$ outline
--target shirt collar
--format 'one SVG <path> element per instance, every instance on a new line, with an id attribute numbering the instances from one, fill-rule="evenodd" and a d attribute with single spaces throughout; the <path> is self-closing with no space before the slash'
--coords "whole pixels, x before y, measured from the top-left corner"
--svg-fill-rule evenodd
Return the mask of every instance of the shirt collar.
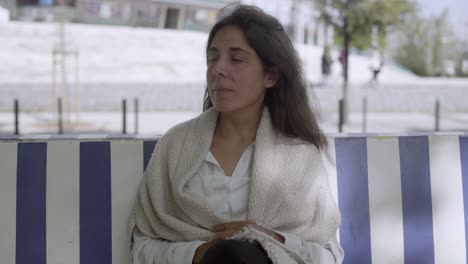
<path id="1" fill-rule="evenodd" d="M 205 157 L 204 161 L 211 163 L 219 167 L 220 167 L 219 163 L 218 162 L 214 156 L 211 152 L 212 151 L 208 151 L 208 152 Z M 250 150 L 255 144 L 255 142 L 253 142 L 253 143 L 249 145 L 241 156 L 242 159 L 243 154 Z"/>

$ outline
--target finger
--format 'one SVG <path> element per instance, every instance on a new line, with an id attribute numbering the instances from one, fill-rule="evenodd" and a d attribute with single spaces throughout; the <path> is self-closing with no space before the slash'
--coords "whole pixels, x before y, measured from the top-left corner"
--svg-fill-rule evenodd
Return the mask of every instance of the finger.
<path id="1" fill-rule="evenodd" d="M 235 228 L 235 227 L 240 226 L 246 223 L 246 221 L 231 221 L 233 222 L 228 222 L 215 225 L 212 228 L 212 230 L 216 232 L 217 231 L 221 231 L 223 230 Z"/>
<path id="2" fill-rule="evenodd" d="M 241 232 L 242 229 L 232 229 L 227 231 L 215 233 L 212 240 L 216 240 L 215 241 L 219 240 L 223 240 L 228 239 L 237 234 Z"/>
<path id="3" fill-rule="evenodd" d="M 213 226 L 212 229 L 213 232 L 219 232 L 230 229 L 239 228 L 255 223 L 255 220 L 248 220 L 246 221 L 236 221 L 219 224 Z"/>
<path id="4" fill-rule="evenodd" d="M 222 239 L 226 239 L 235 235 L 243 231 L 245 227 L 246 226 L 241 226 L 239 227 L 233 228 L 214 233 L 214 239 L 218 240 Z"/>
<path id="5" fill-rule="evenodd" d="M 225 223 L 223 224 L 219 224 L 212 226 L 211 231 L 214 232 L 220 232 L 226 229 L 226 225 Z"/>
<path id="6" fill-rule="evenodd" d="M 265 233 L 269 233 L 271 230 L 260 225 L 256 224 L 251 224 L 249 227 Z"/>
<path id="7" fill-rule="evenodd" d="M 218 232 L 214 234 L 211 240 L 214 241 L 222 240 L 224 236 L 224 234 L 223 236 L 224 232 Z"/>

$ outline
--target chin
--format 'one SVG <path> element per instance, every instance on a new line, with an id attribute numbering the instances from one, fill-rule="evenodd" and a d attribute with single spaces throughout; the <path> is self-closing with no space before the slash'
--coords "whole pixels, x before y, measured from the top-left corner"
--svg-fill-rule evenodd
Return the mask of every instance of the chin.
<path id="1" fill-rule="evenodd" d="M 225 107 L 218 107 L 214 106 L 214 108 L 217 112 L 222 113 L 228 113 L 233 111 L 229 108 Z"/>
<path id="2" fill-rule="evenodd" d="M 234 112 L 238 109 L 236 108 L 235 107 L 222 104 L 216 104 L 213 106 L 216 111 L 221 113 L 225 113 Z"/>

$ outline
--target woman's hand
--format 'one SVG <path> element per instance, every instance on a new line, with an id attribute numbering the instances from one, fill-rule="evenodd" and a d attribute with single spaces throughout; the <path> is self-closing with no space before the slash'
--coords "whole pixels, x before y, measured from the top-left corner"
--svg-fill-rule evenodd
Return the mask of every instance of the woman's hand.
<path id="1" fill-rule="evenodd" d="M 264 233 L 279 241 L 284 244 L 285 238 L 279 234 L 273 231 L 256 224 L 255 220 L 248 220 L 246 221 L 236 221 L 219 224 L 213 226 L 211 230 L 214 234 L 211 240 L 203 244 L 199 247 L 197 249 L 194 256 L 193 261 L 194 264 L 198 264 L 201 260 L 209 248 L 216 242 L 220 240 L 224 240 L 229 238 L 233 236 L 242 231 L 244 227 L 252 228 Z"/>
<path id="2" fill-rule="evenodd" d="M 256 224 L 255 220 L 249 220 L 245 221 L 237 221 L 224 223 L 216 225 L 212 227 L 212 232 L 214 233 L 213 240 L 221 240 L 229 238 L 242 231 L 244 227 L 255 229 L 270 236 L 275 239 L 282 243 L 285 243 L 285 238 L 279 234 L 273 231 Z"/>
<path id="3" fill-rule="evenodd" d="M 209 241 L 204 243 L 196 249 L 192 262 L 194 264 L 199 264 L 202 259 L 207 251 L 216 241 L 215 240 L 211 240 Z"/>

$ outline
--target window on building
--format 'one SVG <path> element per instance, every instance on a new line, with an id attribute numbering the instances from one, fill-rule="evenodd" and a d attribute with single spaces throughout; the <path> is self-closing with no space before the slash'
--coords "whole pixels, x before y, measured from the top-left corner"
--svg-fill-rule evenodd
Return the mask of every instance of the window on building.
<path id="1" fill-rule="evenodd" d="M 17 5 L 20 6 L 49 6 L 58 5 L 60 4 L 60 0 L 17 0 Z M 75 4 L 76 0 L 63 0 L 63 3 L 66 5 L 71 6 L 75 6 Z"/>
<path id="2" fill-rule="evenodd" d="M 179 18 L 179 9 L 172 8 L 168 8 L 167 11 L 165 24 L 165 28 L 172 29 L 177 29 Z"/>
<path id="3" fill-rule="evenodd" d="M 133 22 L 135 26 L 155 27 L 159 27 L 160 21 L 160 17 L 161 9 L 158 5 L 154 4 L 143 4 L 143 3 L 138 5 L 134 5 L 134 15 Z"/>
<path id="4" fill-rule="evenodd" d="M 208 31 L 212 27 L 215 22 L 216 17 L 217 13 L 217 10 L 211 9 L 188 7 L 185 13 L 184 25 L 184 29 L 194 30 L 201 31 Z"/>

